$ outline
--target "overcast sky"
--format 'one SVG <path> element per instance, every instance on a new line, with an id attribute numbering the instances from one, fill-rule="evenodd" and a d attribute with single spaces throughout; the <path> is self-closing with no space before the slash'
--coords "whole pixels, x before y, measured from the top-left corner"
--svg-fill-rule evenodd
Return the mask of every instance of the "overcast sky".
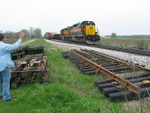
<path id="1" fill-rule="evenodd" d="M 28 29 L 31 27 L 36 28 L 40 28 L 42 31 L 42 33 L 49 32 L 59 32 L 61 29 L 74 24 L 85 20 L 89 20 L 94 21 L 101 35 L 109 35 L 113 32 L 117 33 L 117 35 L 121 35 L 144 34 L 150 34 L 150 0 L 0 0 L 0 31 L 13 31 L 17 32 L 23 29 Z"/>

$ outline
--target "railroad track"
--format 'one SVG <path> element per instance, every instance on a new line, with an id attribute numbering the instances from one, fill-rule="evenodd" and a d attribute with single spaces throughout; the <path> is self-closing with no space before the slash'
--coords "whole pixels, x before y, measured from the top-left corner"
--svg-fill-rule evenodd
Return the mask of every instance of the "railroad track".
<path id="1" fill-rule="evenodd" d="M 90 47 L 93 47 L 106 49 L 118 51 L 129 53 L 135 54 L 139 55 L 150 56 L 150 51 L 148 50 L 142 50 L 134 48 L 126 48 L 114 46 L 102 45 L 91 45 L 77 42 L 69 41 L 61 40 L 51 39 L 54 41 L 65 43 L 73 44 L 82 45 Z"/>
<path id="2" fill-rule="evenodd" d="M 142 50 L 135 48 L 129 48 L 117 47 L 113 46 L 101 45 L 96 45 L 101 48 L 113 50 L 126 52 L 129 53 L 138 54 L 139 55 L 150 56 L 150 51 L 146 50 Z"/>
<path id="3" fill-rule="evenodd" d="M 150 92 L 150 70 L 147 69 L 141 66 L 119 59 L 116 59 L 116 58 L 105 54 L 94 51 L 92 50 L 82 49 L 80 50 L 72 50 L 62 53 L 65 58 L 69 58 L 72 62 L 76 63 L 78 68 L 83 72 L 86 74 L 94 75 L 95 74 L 104 76 L 105 80 L 101 80 L 95 81 L 95 85 L 98 86 L 99 90 L 107 97 L 111 100 L 114 101 L 121 101 L 130 100 L 143 97 L 148 97 Z"/>

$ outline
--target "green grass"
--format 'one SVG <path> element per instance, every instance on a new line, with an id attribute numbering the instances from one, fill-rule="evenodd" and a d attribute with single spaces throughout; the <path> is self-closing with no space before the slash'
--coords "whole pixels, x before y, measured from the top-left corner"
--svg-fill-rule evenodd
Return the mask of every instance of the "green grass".
<path id="1" fill-rule="evenodd" d="M 97 87 L 94 86 L 94 82 L 95 80 L 99 80 L 99 76 L 91 76 L 83 74 L 77 69 L 75 64 L 73 64 L 68 60 L 64 59 L 62 55 L 61 54 L 62 50 L 53 51 L 55 50 L 53 50 L 51 45 L 47 43 L 43 40 L 39 39 L 29 44 L 31 45 L 38 44 L 43 44 L 45 47 L 45 55 L 48 56 L 49 68 L 49 77 L 50 83 L 48 84 L 43 84 L 37 83 L 31 84 L 24 86 L 22 86 L 17 89 L 15 89 L 11 90 L 11 95 L 15 97 L 16 99 L 9 102 L 4 102 L 0 99 L 0 113 L 116 113 L 120 110 L 124 108 L 122 103 L 113 103 L 111 102 L 99 92 Z"/>

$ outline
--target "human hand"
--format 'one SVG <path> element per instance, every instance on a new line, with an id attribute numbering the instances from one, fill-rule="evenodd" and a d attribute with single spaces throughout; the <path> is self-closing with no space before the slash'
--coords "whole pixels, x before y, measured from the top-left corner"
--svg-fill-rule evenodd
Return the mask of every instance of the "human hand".
<path id="1" fill-rule="evenodd" d="M 25 37 L 25 33 L 21 32 L 19 36 L 19 39 L 23 40 Z"/>

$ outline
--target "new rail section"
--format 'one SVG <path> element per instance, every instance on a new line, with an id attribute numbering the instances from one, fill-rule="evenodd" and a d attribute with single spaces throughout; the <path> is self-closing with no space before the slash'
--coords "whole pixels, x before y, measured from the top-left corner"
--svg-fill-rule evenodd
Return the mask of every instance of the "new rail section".
<path id="1" fill-rule="evenodd" d="M 72 62 L 76 63 L 78 68 L 83 72 L 87 74 L 93 75 L 95 74 L 100 75 L 104 75 L 105 80 L 101 80 L 95 81 L 95 84 L 100 90 L 102 92 L 109 98 L 113 101 L 123 101 L 127 99 L 130 100 L 141 97 L 139 98 L 147 97 L 149 96 L 150 88 L 150 82 L 146 82 L 150 80 L 150 70 L 140 66 L 123 60 L 117 59 L 111 56 L 98 52 L 92 50 L 82 49 L 80 50 L 71 50 L 64 53 L 61 54 L 63 54 L 65 58 L 69 58 Z"/>

